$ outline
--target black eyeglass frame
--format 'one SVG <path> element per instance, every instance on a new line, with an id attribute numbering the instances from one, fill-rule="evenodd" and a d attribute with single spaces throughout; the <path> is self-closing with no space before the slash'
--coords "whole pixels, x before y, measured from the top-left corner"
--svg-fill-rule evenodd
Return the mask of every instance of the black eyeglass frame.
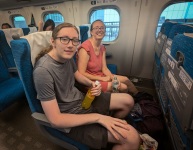
<path id="1" fill-rule="evenodd" d="M 66 45 L 69 44 L 70 41 L 72 41 L 72 45 L 74 46 L 78 46 L 80 44 L 81 40 L 77 39 L 72 39 L 68 37 L 56 37 L 57 40 L 59 38 L 61 43 Z M 67 40 L 68 40 L 67 43 L 62 42 L 61 38 L 62 39 L 63 38 Z M 77 42 L 77 44 L 74 44 L 74 42 Z"/>
<path id="2" fill-rule="evenodd" d="M 106 27 L 105 26 L 101 27 L 103 26 L 99 27 L 94 27 L 90 30 L 97 30 L 106 31 Z"/>

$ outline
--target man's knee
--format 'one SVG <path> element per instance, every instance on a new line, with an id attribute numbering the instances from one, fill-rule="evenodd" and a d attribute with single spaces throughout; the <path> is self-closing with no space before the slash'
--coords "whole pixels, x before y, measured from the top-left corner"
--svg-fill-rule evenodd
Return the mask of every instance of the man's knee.
<path id="1" fill-rule="evenodd" d="M 140 137 L 138 133 L 135 128 L 134 129 L 131 125 L 130 128 L 130 130 L 125 132 L 129 132 L 127 134 L 127 138 L 125 139 L 126 141 L 124 142 L 127 142 L 129 148 L 132 149 L 138 149 L 140 145 L 141 141 Z"/>
<path id="2" fill-rule="evenodd" d="M 128 97 L 126 102 L 127 102 L 129 107 L 133 108 L 134 106 L 134 100 L 132 96 L 128 94 L 127 93 L 127 97 Z"/>

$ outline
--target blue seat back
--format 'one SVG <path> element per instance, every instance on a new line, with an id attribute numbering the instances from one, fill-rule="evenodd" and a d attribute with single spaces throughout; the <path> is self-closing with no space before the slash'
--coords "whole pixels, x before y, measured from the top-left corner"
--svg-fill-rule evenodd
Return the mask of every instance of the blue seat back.
<path id="1" fill-rule="evenodd" d="M 0 82 L 4 81 L 5 80 L 9 79 L 10 76 L 8 70 L 5 65 L 1 55 L 0 53 Z"/>
<path id="2" fill-rule="evenodd" d="M 178 34 L 189 33 L 193 33 L 193 26 L 189 25 L 181 24 L 177 24 L 173 26 L 172 27 L 169 33 L 168 38 L 172 40 L 173 40 L 174 37 Z"/>
<path id="3" fill-rule="evenodd" d="M 11 28 L 9 29 L 4 29 L 0 30 L 0 52 L 3 58 L 3 60 L 8 68 L 13 67 L 15 67 L 15 63 L 13 57 L 10 45 L 10 41 L 13 40 L 12 37 L 13 34 L 18 34 L 19 36 L 23 36 L 23 32 L 21 28 Z"/>
<path id="4" fill-rule="evenodd" d="M 28 35 L 30 31 L 30 29 L 28 28 L 22 28 L 24 35 Z"/>
<path id="5" fill-rule="evenodd" d="M 160 32 L 165 35 L 166 35 L 167 39 L 168 38 L 171 28 L 175 25 L 179 23 L 175 22 L 164 22 L 161 27 L 161 28 Z"/>
<path id="6" fill-rule="evenodd" d="M 29 105 L 32 113 L 35 112 L 43 112 L 40 103 L 40 101 L 36 99 L 37 94 L 36 93 L 35 89 L 33 85 L 33 69 L 31 61 L 30 47 L 28 43 L 27 45 L 27 40 L 25 39 L 18 39 L 20 40 L 15 40 L 11 41 L 11 43 L 14 59 L 15 57 L 15 63 L 16 63 L 19 74 L 24 86 L 24 88 Z"/>
<path id="7" fill-rule="evenodd" d="M 165 48 L 165 46 L 167 43 L 168 36 L 172 27 L 177 24 L 176 22 L 172 22 L 168 21 L 170 22 L 164 22 L 161 27 L 161 29 L 159 33 L 157 39 L 156 37 L 155 48 L 155 57 L 154 57 L 155 59 L 153 71 L 153 78 L 157 89 L 159 89 L 160 85 L 161 73 L 165 72 L 164 71 L 162 67 L 161 68 L 160 59 L 161 54 L 162 56 L 163 51 Z"/>
<path id="8" fill-rule="evenodd" d="M 83 26 L 79 26 L 80 34 L 81 43 L 82 43 L 86 40 L 87 40 L 89 36 L 88 32 L 89 34 L 89 26 L 87 26 L 81 25 Z"/>
<path id="9" fill-rule="evenodd" d="M 37 32 L 37 28 L 35 27 L 30 27 L 26 28 L 22 28 L 24 35 L 27 35 L 31 33 Z"/>
<path id="10" fill-rule="evenodd" d="M 179 34 L 175 36 L 173 41 L 172 43 L 171 52 L 171 56 L 178 61 L 179 61 L 178 54 L 181 53 L 184 58 L 183 60 L 183 64 L 182 65 L 184 69 L 189 75 L 193 80 L 193 37 L 187 36 L 183 34 Z"/>
<path id="11" fill-rule="evenodd" d="M 2 61 L 2 57 L 0 54 L 0 112 L 17 101 L 22 100 L 25 98 L 25 95 L 22 83 L 18 76 L 12 76 L 10 75 L 8 70 L 3 60 Z"/>

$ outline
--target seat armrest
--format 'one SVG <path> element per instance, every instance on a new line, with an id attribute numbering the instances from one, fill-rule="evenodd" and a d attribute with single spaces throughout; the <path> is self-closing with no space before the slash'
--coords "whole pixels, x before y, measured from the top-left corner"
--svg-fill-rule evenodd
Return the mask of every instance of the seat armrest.
<path id="1" fill-rule="evenodd" d="M 54 128 L 50 123 L 47 118 L 45 114 L 36 112 L 35 111 L 32 115 L 33 119 L 35 119 L 39 124 Z M 62 128 L 55 128 L 58 130 L 63 132 L 68 133 L 70 132 L 70 128 L 60 129 Z"/>

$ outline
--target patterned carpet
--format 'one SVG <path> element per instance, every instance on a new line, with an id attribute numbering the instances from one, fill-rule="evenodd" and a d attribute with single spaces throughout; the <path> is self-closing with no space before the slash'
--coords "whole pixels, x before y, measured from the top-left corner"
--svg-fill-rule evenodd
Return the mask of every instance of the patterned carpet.
<path id="1" fill-rule="evenodd" d="M 31 116 L 31 113 L 26 100 L 25 99 L 14 104 L 2 112 L 0 112 L 0 150 L 64 150 L 63 148 L 55 144 L 49 140 L 45 137 L 40 132 L 36 126 Z M 134 85 L 141 91 L 144 91 L 156 96 L 156 95 L 152 82 L 148 81 L 144 81 Z M 164 146 L 164 150 L 171 150 L 171 148 L 165 148 Z M 109 150 L 112 148 L 108 147 L 107 149 Z M 166 144 L 167 146 L 168 144 L 169 140 Z"/>
<path id="2" fill-rule="evenodd" d="M 54 144 L 43 136 L 35 125 L 35 124 L 31 116 L 31 113 L 25 100 L 24 100 L 17 103 L 16 103 L 2 112 L 0 112 L 0 150 L 60 150 L 64 149 Z"/>

